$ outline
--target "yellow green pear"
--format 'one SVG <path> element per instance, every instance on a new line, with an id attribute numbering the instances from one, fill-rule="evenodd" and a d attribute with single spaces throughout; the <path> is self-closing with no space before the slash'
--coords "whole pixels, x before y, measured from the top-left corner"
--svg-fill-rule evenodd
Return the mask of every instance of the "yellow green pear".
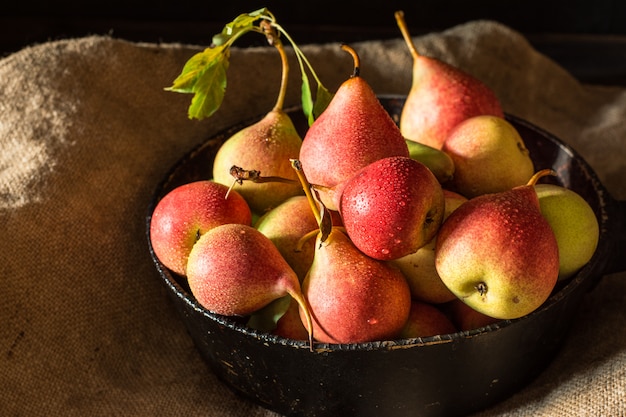
<path id="1" fill-rule="evenodd" d="M 448 154 L 453 161 L 455 171 L 448 187 L 469 198 L 489 193 L 501 192 L 527 183 L 534 173 L 534 166 L 524 142 L 516 128 L 504 118 L 496 116 L 484 115 L 469 118 L 457 125 L 452 131 L 443 144 L 442 150 Z"/>
<path id="2" fill-rule="evenodd" d="M 409 157 L 427 166 L 432 172 L 441 184 L 445 184 L 453 178 L 454 170 L 454 164 L 450 156 L 441 150 L 425 144 L 407 139 L 406 140 L 409 152 Z"/>
<path id="3" fill-rule="evenodd" d="M 436 271 L 435 262 L 435 250 L 437 237 L 435 236 L 431 241 L 414 252 L 392 261 L 391 262 L 401 270 L 405 276 L 409 285 L 413 299 L 435 304 L 446 303 L 457 298 L 443 282 Z M 443 222 L 457 208 L 468 199 L 457 193 L 444 189 L 444 209 Z"/>
<path id="4" fill-rule="evenodd" d="M 592 208 L 582 196 L 570 189 L 552 184 L 538 184 L 534 187 L 539 199 L 541 212 L 551 226 L 555 234 L 559 250 L 559 280 L 563 280 L 572 276 L 590 260 L 595 252 L 599 239 L 599 223 Z"/>

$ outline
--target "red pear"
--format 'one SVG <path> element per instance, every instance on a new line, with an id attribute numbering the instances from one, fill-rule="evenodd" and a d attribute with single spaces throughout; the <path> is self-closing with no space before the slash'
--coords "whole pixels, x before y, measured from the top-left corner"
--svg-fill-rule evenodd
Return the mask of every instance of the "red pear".
<path id="1" fill-rule="evenodd" d="M 271 302 L 290 294 L 302 308 L 304 320 L 310 320 L 309 310 L 302 293 L 298 277 L 280 254 L 278 250 L 266 236 L 251 226 L 235 224 L 226 224 L 214 228 L 203 235 L 194 246 L 188 258 L 187 271 L 188 282 L 192 293 L 201 305 L 214 313 L 231 316 L 243 316 L 251 314 L 266 306 Z"/>
<path id="2" fill-rule="evenodd" d="M 247 203 L 238 192 L 230 192 L 227 197 L 228 187 L 210 180 L 202 180 L 179 186 L 168 193 L 158 202 L 152 214 L 150 224 L 150 241 L 155 254 L 163 264 L 177 274 L 185 275 L 188 256 L 199 237 L 212 228 L 225 223 L 238 223 L 250 225 L 251 221 L 251 212 Z"/>
<path id="3" fill-rule="evenodd" d="M 456 327 L 444 312 L 435 306 L 425 302 L 413 300 L 409 317 L 403 329 L 400 334 L 400 338 L 407 338 L 426 337 L 454 333 L 457 331 Z"/>
<path id="4" fill-rule="evenodd" d="M 317 341 L 330 343 L 356 343 L 397 338 L 408 318 L 411 304 L 410 290 L 404 277 L 398 269 L 387 263 L 370 258 L 358 250 L 344 233 L 334 227 L 325 241 L 321 240 L 322 233 L 317 236 L 315 257 L 311 268 L 302 285 L 304 295 L 308 302 L 313 320 L 313 331 Z"/>
<path id="5" fill-rule="evenodd" d="M 399 123 L 401 132 L 408 139 L 425 144 L 437 149 L 441 149 L 443 143 L 451 130 L 460 122 L 470 117 L 485 114 L 503 117 L 503 112 L 500 102 L 494 92 L 485 83 L 463 70 L 438 59 L 418 53 L 407 29 L 402 11 L 398 11 L 395 15 L 399 27 L 413 57 L 412 85 L 407 95 Z"/>
<path id="6" fill-rule="evenodd" d="M 397 156 L 380 159 L 361 169 L 346 182 L 341 195 L 339 211 L 348 234 L 353 243 L 368 256 L 382 260 L 392 260 L 413 253 L 426 244 L 434 237 L 442 221 L 444 213 L 444 194 L 440 184 L 432 172 L 423 164 L 408 157 Z"/>
<path id="7" fill-rule="evenodd" d="M 347 180 L 358 170 L 379 159 L 391 156 L 409 156 L 408 147 L 398 127 L 384 108 L 370 86 L 359 74 L 360 69 L 358 57 L 352 49 L 344 45 L 344 49 L 352 53 L 355 61 L 354 74 L 340 86 L 328 106 L 309 128 L 303 140 L 299 158 L 305 175 L 310 183 L 316 186 L 322 201 L 328 209 L 338 210 L 332 195 L 335 187 Z"/>

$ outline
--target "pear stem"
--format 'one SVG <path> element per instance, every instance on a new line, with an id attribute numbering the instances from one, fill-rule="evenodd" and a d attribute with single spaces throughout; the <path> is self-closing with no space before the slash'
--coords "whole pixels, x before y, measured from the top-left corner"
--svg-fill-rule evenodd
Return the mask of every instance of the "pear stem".
<path id="1" fill-rule="evenodd" d="M 299 183 L 295 180 L 278 176 L 262 176 L 260 171 L 256 170 L 247 170 L 237 166 L 233 165 L 230 169 L 230 173 L 240 185 L 246 180 L 256 183 L 278 182 L 290 184 L 295 184 Z"/>
<path id="2" fill-rule="evenodd" d="M 291 159 L 291 164 L 297 175 L 302 185 L 303 189 L 311 207 L 313 214 L 318 224 L 320 224 L 321 220 L 321 215 L 320 210 L 317 205 L 316 200 L 313 196 L 311 192 L 311 186 L 303 173 L 302 168 L 301 162 L 297 159 Z"/>
<path id="3" fill-rule="evenodd" d="M 269 44 L 274 46 L 279 53 L 281 60 L 282 71 L 280 88 L 277 100 L 272 111 L 281 111 L 283 110 L 286 94 L 289 75 L 289 69 L 288 58 L 285 51 L 284 46 L 280 39 L 277 31 L 268 21 L 264 20 L 259 24 L 267 38 Z"/>
<path id="4" fill-rule="evenodd" d="M 530 179 L 526 185 L 529 186 L 534 186 L 540 178 L 545 177 L 543 176 L 551 175 L 555 176 L 557 175 L 555 171 L 551 169 L 544 169 L 535 173 Z"/>
<path id="5" fill-rule="evenodd" d="M 408 47 L 410 52 L 414 59 L 417 59 L 420 55 L 415 46 L 410 34 L 404 18 L 404 11 L 396 11 L 394 15 L 398 26 Z"/>
<path id="6" fill-rule="evenodd" d="M 298 184 L 295 180 L 277 176 L 261 176 L 261 172 L 257 170 L 247 170 L 237 166 L 233 165 L 229 172 L 234 179 L 225 196 L 226 200 L 236 184 L 242 185 L 244 181 L 250 181 L 254 183 L 260 183 L 277 182 L 289 184 Z"/>
<path id="7" fill-rule="evenodd" d="M 302 236 L 298 241 L 296 245 L 295 251 L 297 252 L 301 252 L 304 245 L 308 240 L 318 235 L 320 230 L 316 229 L 309 232 Z"/>
<path id="8" fill-rule="evenodd" d="M 301 291 L 288 290 L 288 292 L 296 301 L 300 307 L 303 311 L 306 319 L 309 342 L 309 346 L 311 353 L 313 350 L 313 327 L 311 313 L 307 302 L 304 296 Z"/>
<path id="9" fill-rule="evenodd" d="M 353 72 L 351 77 L 356 77 L 360 76 L 360 58 L 356 52 L 353 48 L 346 44 L 342 44 L 341 47 L 342 50 L 346 51 L 352 55 L 354 63 L 354 67 Z"/>

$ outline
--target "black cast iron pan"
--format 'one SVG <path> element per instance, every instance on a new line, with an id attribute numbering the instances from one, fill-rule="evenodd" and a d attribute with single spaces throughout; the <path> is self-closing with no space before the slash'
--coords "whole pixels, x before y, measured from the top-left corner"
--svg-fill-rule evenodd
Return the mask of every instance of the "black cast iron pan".
<path id="1" fill-rule="evenodd" d="M 558 172 L 556 182 L 577 192 L 589 202 L 598 217 L 601 231 L 598 248 L 590 262 L 572 279 L 558 286 L 543 306 L 521 319 L 503 321 L 480 329 L 432 337 L 346 345 L 316 344 L 314 353 L 310 351 L 308 344 L 255 331 L 245 327 L 240 319 L 213 314 L 200 306 L 190 293 L 184 279 L 170 272 L 158 260 L 150 247 L 151 255 L 170 296 L 198 350 L 216 375 L 235 392 L 271 410 L 290 416 L 373 416 L 460 416 L 485 408 L 510 396 L 538 376 L 554 358 L 566 338 L 581 298 L 606 274 L 626 270 L 626 202 L 613 199 L 591 168 L 577 153 L 554 136 L 519 118 L 507 116 L 519 131 L 531 153 L 536 169 L 551 168 Z M 233 133 L 252 121 L 248 121 L 216 136 L 192 151 L 176 165 L 157 189 L 146 218 L 148 231 L 152 212 L 158 200 L 173 187 L 195 180 L 210 178 L 213 158 L 220 144 Z M 397 121 L 404 102 L 402 96 L 381 96 L 381 102 Z M 288 111 L 303 134 L 307 124 L 298 109 Z"/>

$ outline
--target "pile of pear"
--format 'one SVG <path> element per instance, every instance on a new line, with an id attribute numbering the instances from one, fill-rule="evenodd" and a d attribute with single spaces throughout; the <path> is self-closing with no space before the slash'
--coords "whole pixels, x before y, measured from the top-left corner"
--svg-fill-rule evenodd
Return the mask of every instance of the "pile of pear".
<path id="1" fill-rule="evenodd" d="M 373 89 L 361 75 L 359 55 L 347 45 L 342 46 L 354 59 L 354 72 L 339 87 L 327 107 L 301 138 L 287 113 L 282 110 L 282 96 L 268 115 L 225 140 L 215 158 L 212 178 L 177 187 L 160 200 L 151 216 L 150 237 L 154 253 L 167 268 L 184 278 L 198 303 L 215 314 L 243 317 L 251 328 L 284 337 L 316 343 L 352 343 L 434 336 L 479 328 L 501 320 L 514 320 L 534 312 L 550 297 L 558 282 L 569 279 L 592 258 L 599 239 L 599 227 L 594 211 L 580 195 L 545 178 L 559 179 L 551 169 L 536 168 L 520 134 L 506 118 L 496 95 L 483 83 L 457 67 L 415 52 L 399 12 L 396 17 L 414 57 L 413 82 L 398 124 L 383 107 Z"/>

